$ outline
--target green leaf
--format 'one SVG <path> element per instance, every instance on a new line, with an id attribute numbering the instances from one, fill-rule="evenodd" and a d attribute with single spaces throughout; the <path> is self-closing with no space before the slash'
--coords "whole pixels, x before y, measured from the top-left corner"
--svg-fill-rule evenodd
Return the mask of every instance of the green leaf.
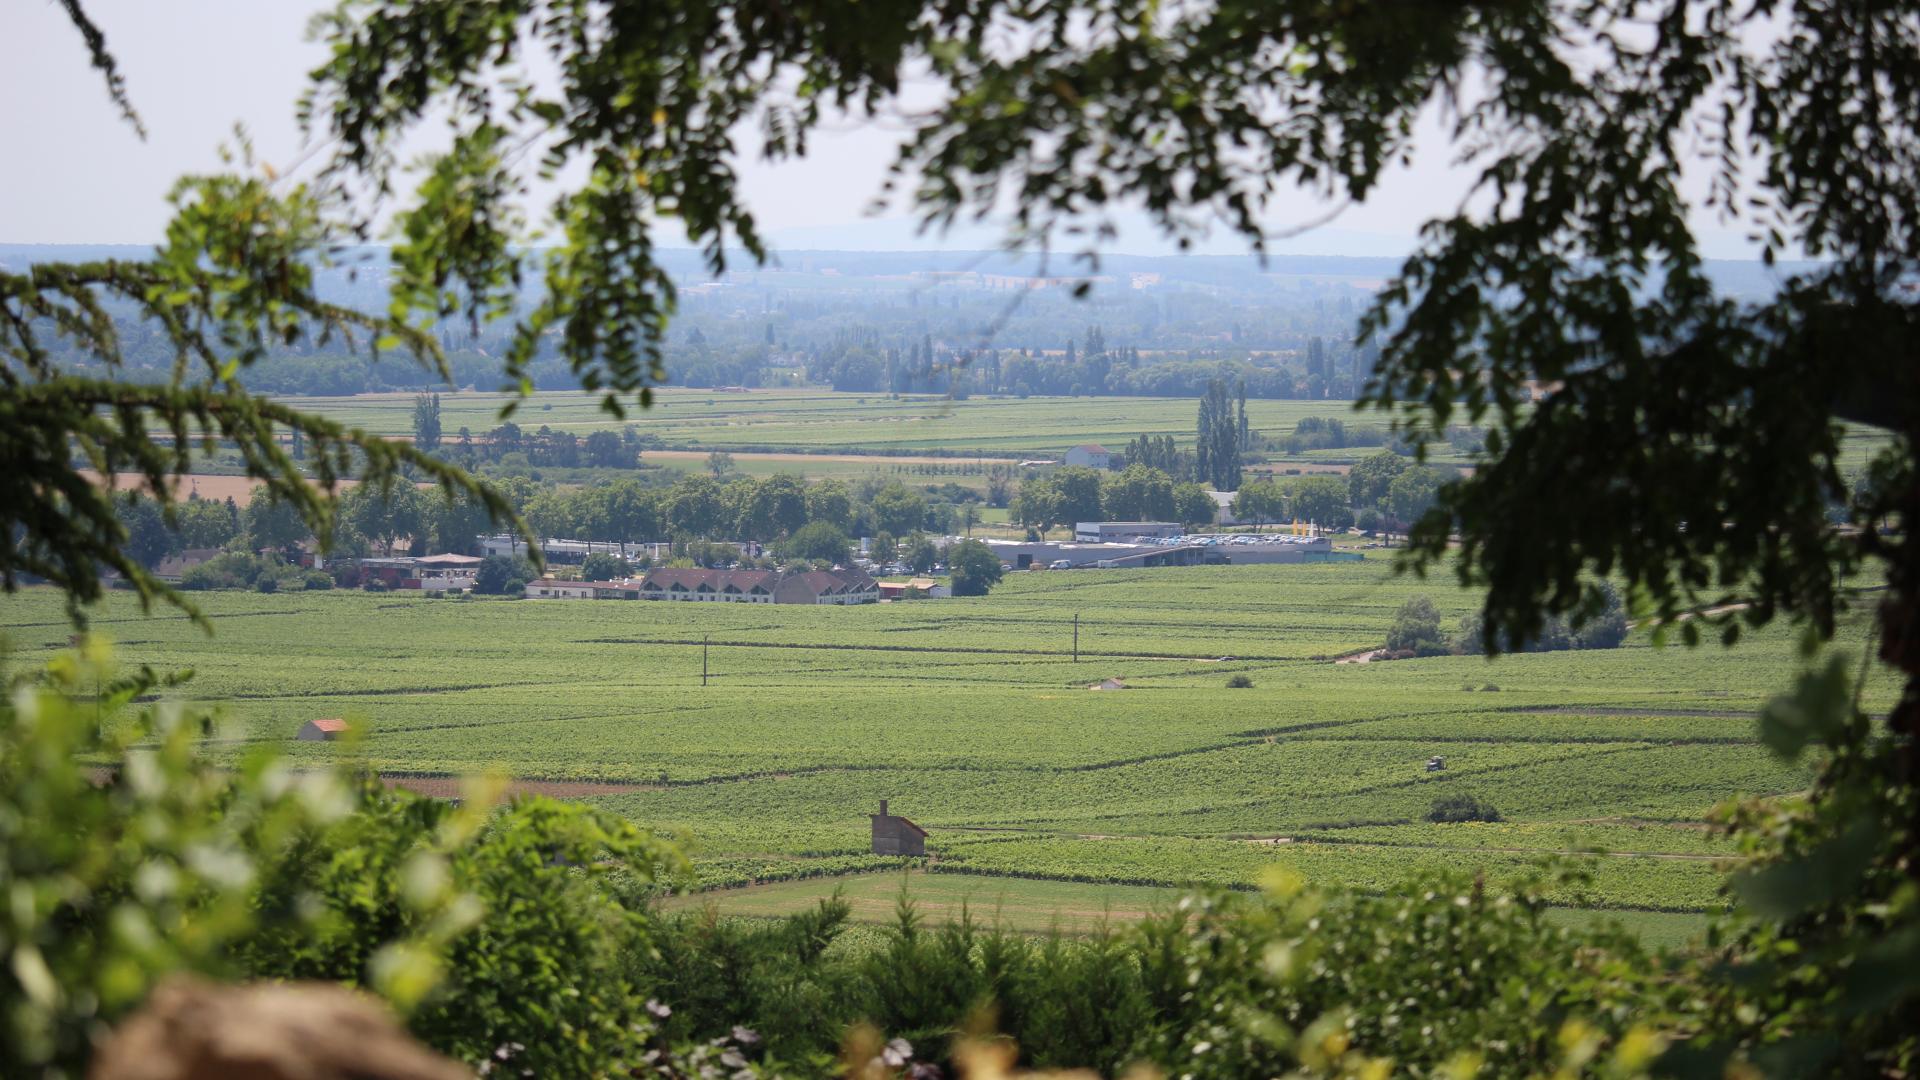
<path id="1" fill-rule="evenodd" d="M 1765 744 L 1786 761 L 1795 761 L 1810 742 L 1826 742 L 1842 732 L 1850 718 L 1850 682 L 1841 657 L 1833 656 L 1823 670 L 1801 674 L 1792 692 L 1775 698 L 1765 706 L 1760 715 L 1760 737 Z"/>

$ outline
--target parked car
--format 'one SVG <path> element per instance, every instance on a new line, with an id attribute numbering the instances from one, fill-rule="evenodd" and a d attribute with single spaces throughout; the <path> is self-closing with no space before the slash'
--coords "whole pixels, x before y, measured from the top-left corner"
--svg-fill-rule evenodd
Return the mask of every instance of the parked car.
<path id="1" fill-rule="evenodd" d="M 1062 570 L 1071 569 L 1073 565 L 1070 560 L 1062 559 L 1056 560 L 1049 564 L 1049 568 L 1053 570 Z"/>

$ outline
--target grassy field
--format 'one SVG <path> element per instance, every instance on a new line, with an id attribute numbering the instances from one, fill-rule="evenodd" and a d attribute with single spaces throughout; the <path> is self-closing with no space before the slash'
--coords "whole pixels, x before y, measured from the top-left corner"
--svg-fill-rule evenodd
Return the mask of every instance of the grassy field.
<path id="1" fill-rule="evenodd" d="M 670 389 L 656 392 L 654 407 L 619 421 L 600 410 L 597 397 L 581 392 L 541 392 L 522 405 L 513 420 L 527 430 L 543 425 L 579 433 L 618 428 L 627 421 L 673 448 L 910 455 L 934 452 L 963 458 L 1057 456 L 1073 445 L 1095 441 L 1117 451 L 1139 434 L 1173 435 L 1189 443 L 1194 436 L 1196 403 L 1188 398 L 975 397 L 960 401 L 936 396 L 903 397 L 810 390 L 759 390 L 741 393 Z M 377 433 L 403 436 L 412 432 L 412 394 L 372 394 L 340 398 L 296 398 L 298 405 Z M 1357 416 L 1348 402 L 1248 401 L 1249 421 L 1256 430 L 1270 434 L 1290 433 L 1300 418 L 1314 416 L 1344 419 L 1351 423 L 1380 424 L 1379 418 Z M 465 425 L 478 435 L 496 426 L 506 394 L 464 392 L 442 394 L 442 424 L 449 437 Z M 1311 454 L 1347 461 L 1374 450 L 1350 450 Z"/>
<path id="2" fill-rule="evenodd" d="M 1615 651 L 1337 665 L 1326 658 L 1379 644 L 1403 601 L 1426 592 L 1452 621 L 1472 609 L 1474 599 L 1444 583 L 1397 577 L 1378 559 L 1356 564 L 1017 574 L 986 598 L 850 608 L 435 599 L 358 593 L 200 594 L 217 630 L 209 638 L 179 616 L 145 617 L 123 597 L 95 616 L 126 662 L 196 670 L 183 696 L 220 703 L 227 723 L 217 752 L 236 756 L 260 741 L 284 747 L 298 764 L 357 757 L 384 771 L 459 773 L 499 767 L 523 777 L 611 780 L 592 800 L 686 838 L 706 886 L 734 886 L 899 868 L 867 853 L 867 817 L 880 797 L 930 830 L 938 882 L 1012 888 L 1026 910 L 1128 910 L 1149 894 L 1113 890 L 1206 882 L 1243 887 L 1277 861 L 1315 881 L 1385 891 L 1429 870 L 1483 871 L 1496 881 L 1526 873 L 1546 856 L 1582 862 L 1591 881 L 1554 886 L 1556 901 L 1582 908 L 1689 914 L 1715 910 L 1729 845 L 1700 826 L 1718 801 L 1800 790 L 1811 770 L 1780 765 L 1753 740 L 1753 711 L 1801 666 L 1787 630 L 1755 633 L 1735 649 L 1656 647 L 1639 634 Z M 23 663 L 68 643 L 58 594 L 32 588 L 0 601 L 0 628 Z M 1433 826 L 1422 819 L 1436 797 L 1465 791 L 1495 804 L 1506 822 Z M 302 722 L 333 715 L 362 719 L 369 733 L 357 746 L 289 742 Z M 1875 681 L 1866 701 L 1884 708 L 1894 686 Z M 1850 625 L 1836 646 L 1857 655 L 1862 634 Z M 1087 686 L 1112 676 L 1131 689 L 1090 693 Z M 1251 690 L 1225 687 L 1235 673 L 1251 676 Z M 1433 754 L 1447 757 L 1445 772 L 1424 771 Z"/>
<path id="3" fill-rule="evenodd" d="M 1196 404 L 1189 398 L 1091 397 L 975 397 L 963 400 L 923 395 L 892 399 L 884 395 L 789 389 L 742 392 L 667 389 L 656 392 L 654 407 L 617 420 L 600 410 L 597 396 L 577 391 L 542 391 L 521 405 L 513 420 L 530 431 L 542 425 L 583 434 L 633 423 L 641 433 L 679 450 L 779 451 L 830 455 L 839 452 L 909 456 L 932 452 L 959 458 L 1058 456 L 1075 444 L 1095 442 L 1117 451 L 1139 434 L 1172 435 L 1189 445 L 1194 437 Z M 293 404 L 384 435 L 411 435 L 413 394 L 396 393 L 291 399 Z M 1351 426 L 1384 426 L 1381 414 L 1357 413 L 1346 401 L 1248 401 L 1251 428 L 1271 438 L 1290 434 L 1299 420 L 1310 416 L 1343 420 Z M 511 398 L 499 393 L 460 392 L 442 394 L 443 428 L 449 439 L 464 425 L 478 436 L 500 423 L 498 410 Z M 1281 467 L 1337 467 L 1379 451 L 1374 447 L 1314 451 L 1274 459 Z M 1843 442 L 1842 469 L 1857 470 L 1888 438 L 1882 431 L 1851 429 Z M 789 465 L 789 470 L 810 475 L 846 475 L 861 466 L 808 460 Z M 1463 463 L 1467 460 L 1445 446 L 1435 447 L 1434 461 Z M 773 461 L 762 461 L 746 471 L 781 471 Z"/>
<path id="4" fill-rule="evenodd" d="M 766 919 L 792 913 L 837 894 L 849 904 L 851 921 L 870 926 L 896 923 L 903 898 L 929 923 L 936 924 L 968 915 L 977 922 L 1030 934 L 1090 934 L 1171 909 L 1187 891 L 1175 887 L 1103 885 L 906 870 L 795 880 L 677 896 L 662 905 L 670 913 L 705 912 L 728 918 Z M 1549 911 L 1551 919 L 1578 924 L 1617 922 L 1652 946 L 1684 947 L 1700 939 L 1710 920 L 1706 914 L 1557 908 Z"/>

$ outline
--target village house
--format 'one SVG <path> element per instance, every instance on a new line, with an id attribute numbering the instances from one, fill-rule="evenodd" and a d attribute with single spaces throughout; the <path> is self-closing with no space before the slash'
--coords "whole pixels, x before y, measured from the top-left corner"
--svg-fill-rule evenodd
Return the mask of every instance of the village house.
<path id="1" fill-rule="evenodd" d="M 641 585 L 637 579 L 622 581 L 574 581 L 549 578 L 540 578 L 525 584 L 524 595 L 529 598 L 540 599 L 641 599 Z"/>
<path id="2" fill-rule="evenodd" d="M 1083 444 L 1069 449 L 1065 455 L 1065 463 L 1069 466 L 1082 466 L 1102 470 L 1111 469 L 1113 456 L 1112 452 L 1097 444 Z"/>
<path id="3" fill-rule="evenodd" d="M 155 567 L 154 576 L 162 581 L 175 584 L 180 582 L 185 572 L 204 564 L 224 552 L 219 548 L 188 548 L 178 554 L 165 557 Z"/>
<path id="4" fill-rule="evenodd" d="M 878 814 L 871 816 L 872 853 L 878 855 L 924 856 L 927 832 L 907 818 L 890 815 L 888 811 L 888 800 L 881 799 Z"/>
<path id="5" fill-rule="evenodd" d="M 544 578 L 527 583 L 525 596 L 536 599 L 638 599 L 670 601 L 844 605 L 877 602 L 882 592 L 872 578 L 857 569 L 793 572 L 762 570 L 715 570 L 691 568 L 663 568 L 649 571 L 643 577 L 620 582 L 578 582 Z"/>

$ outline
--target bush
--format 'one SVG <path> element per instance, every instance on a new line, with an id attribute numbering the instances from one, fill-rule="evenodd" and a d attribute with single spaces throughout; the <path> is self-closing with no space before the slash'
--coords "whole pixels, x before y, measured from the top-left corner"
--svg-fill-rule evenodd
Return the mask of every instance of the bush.
<path id="1" fill-rule="evenodd" d="M 1444 655 L 1450 650 L 1440 630 L 1440 614 L 1430 597 L 1418 596 L 1407 601 L 1399 611 L 1386 639 L 1385 648 L 1391 653 L 1409 652 L 1416 656 Z"/>
<path id="2" fill-rule="evenodd" d="M 817 560 L 832 564 L 846 565 L 852 561 L 852 544 L 844 532 L 827 521 L 815 521 L 804 526 L 776 545 L 773 551 L 781 559 Z"/>
<path id="3" fill-rule="evenodd" d="M 332 589 L 335 584 L 333 577 L 328 573 L 322 570 L 309 570 L 302 577 L 302 588 L 308 591 L 319 591 Z"/>
<path id="4" fill-rule="evenodd" d="M 116 681 L 102 646 L 90 641 L 0 699 L 0 877 L 11 889 L 11 903 L 0 904 L 0 939 L 13 961 L 0 969 L 0 1076 L 82 1076 L 99 1032 L 132 1011 L 161 978 L 181 970 L 226 979 L 315 979 L 350 984 L 387 998 L 430 1046 L 477 1066 L 506 1050 L 516 1075 L 588 1076 L 646 1053 L 647 1002 L 626 973 L 627 958 L 645 950 L 646 919 L 626 897 L 646 886 L 660 868 L 685 865 L 675 850 L 613 815 L 577 804 L 525 797 L 497 810 L 490 794 L 455 804 L 387 790 L 376 781 L 319 771 L 290 775 L 259 755 L 244 769 L 215 768 L 195 750 L 204 718 L 179 709 L 133 708 L 128 703 L 185 680 L 143 673 Z M 83 762 L 103 762 L 117 774 L 139 743 L 159 746 L 140 755 L 140 782 L 97 783 Z"/>
<path id="5" fill-rule="evenodd" d="M 1230 688 L 1252 688 L 1254 685 L 1253 680 L 1246 673 L 1237 673 L 1229 678 L 1226 685 Z"/>
<path id="6" fill-rule="evenodd" d="M 364 582 L 362 587 L 364 591 L 371 593 L 385 593 L 389 591 L 388 587 L 384 581 L 377 579 L 369 579 Z"/>
<path id="7" fill-rule="evenodd" d="M 490 555 L 477 568 L 473 592 L 492 595 L 520 595 L 524 590 L 524 584 L 533 578 L 534 572 L 530 564 L 523 560 L 501 555 Z"/>
<path id="8" fill-rule="evenodd" d="M 984 544 L 976 540 L 965 540 L 953 546 L 948 555 L 951 571 L 952 594 L 956 596 L 985 596 L 992 586 L 1000 582 L 1004 573 L 998 557 Z"/>
<path id="9" fill-rule="evenodd" d="M 582 563 L 581 578 L 586 581 L 608 581 L 625 579 L 631 575 L 631 568 L 626 559 L 609 553 L 597 552 L 588 555 Z"/>
<path id="10" fill-rule="evenodd" d="M 254 586 L 255 590 L 264 594 L 270 594 L 276 592 L 278 587 L 277 579 L 268 575 L 262 575 L 256 579 Z"/>
<path id="11" fill-rule="evenodd" d="M 1438 823 L 1481 822 L 1498 822 L 1502 820 L 1501 814 L 1492 804 L 1484 802 L 1469 793 L 1456 793 L 1435 800 L 1426 816 L 1426 821 Z"/>
<path id="12" fill-rule="evenodd" d="M 1600 582 L 1593 595 L 1598 610 L 1590 614 L 1576 613 L 1577 630 L 1565 618 L 1547 618 L 1536 635 L 1518 645 L 1510 635 L 1501 634 L 1496 644 L 1499 652 L 1547 652 L 1577 649 L 1611 649 L 1623 644 L 1629 631 L 1623 603 L 1611 583 Z M 1484 621 L 1479 613 L 1463 618 L 1453 638 L 1453 652 L 1472 656 L 1486 651 L 1483 636 Z"/>
<path id="13" fill-rule="evenodd" d="M 192 591 L 243 589 L 252 587 L 262 571 L 263 561 L 254 555 L 242 552 L 226 552 L 182 573 L 181 589 Z"/>

